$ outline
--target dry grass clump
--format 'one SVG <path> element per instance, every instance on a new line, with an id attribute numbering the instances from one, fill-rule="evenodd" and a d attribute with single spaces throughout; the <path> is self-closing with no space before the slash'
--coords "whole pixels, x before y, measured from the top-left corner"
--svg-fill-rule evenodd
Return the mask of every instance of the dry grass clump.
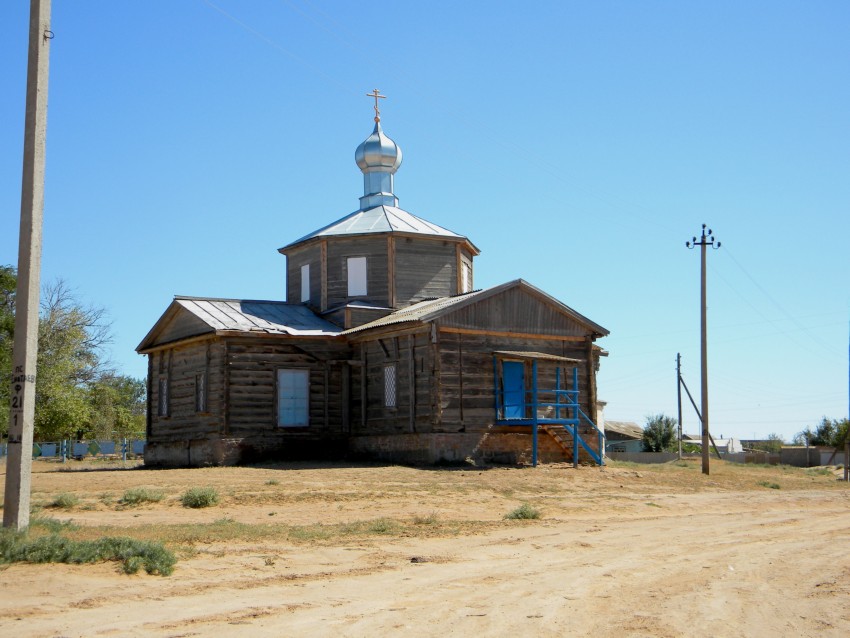
<path id="1" fill-rule="evenodd" d="M 181 496 L 181 502 L 184 507 L 193 508 L 203 508 L 212 506 L 218 504 L 219 500 L 218 492 L 212 487 L 196 487 L 187 489 Z"/>
<path id="2" fill-rule="evenodd" d="M 165 495 L 163 491 L 140 487 L 138 488 L 132 488 L 125 491 L 120 501 L 121 505 L 132 506 L 148 503 L 152 503 L 162 501 Z"/>

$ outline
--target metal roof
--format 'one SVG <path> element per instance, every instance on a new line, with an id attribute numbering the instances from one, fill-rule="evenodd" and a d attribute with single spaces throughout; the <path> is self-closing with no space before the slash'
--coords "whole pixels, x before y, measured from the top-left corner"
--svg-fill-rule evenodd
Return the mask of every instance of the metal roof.
<path id="1" fill-rule="evenodd" d="M 284 246 L 281 251 L 314 238 L 323 237 L 387 233 L 400 233 L 417 234 L 436 237 L 443 237 L 448 239 L 469 241 L 466 237 L 420 218 L 398 207 L 384 205 L 364 210 L 358 210 L 322 228 L 300 238 Z"/>
<path id="2" fill-rule="evenodd" d="M 443 297 L 422 301 L 383 317 L 346 331 L 345 335 L 371 328 L 407 322 L 424 321 L 452 307 L 476 297 L 485 291 L 481 290 L 450 297 Z"/>
<path id="3" fill-rule="evenodd" d="M 336 335 L 341 332 L 340 328 L 319 317 L 306 306 L 273 301 L 213 299 L 209 298 L 175 297 L 175 303 L 187 310 L 216 330 L 230 330 L 287 334 L 297 336 L 315 336 Z"/>
<path id="4" fill-rule="evenodd" d="M 305 306 L 276 301 L 246 300 L 188 297 L 178 296 L 137 347 L 137 351 L 141 352 L 157 344 L 157 336 L 165 332 L 181 312 L 187 312 L 208 326 L 209 330 L 200 330 L 190 335 L 185 335 L 180 338 L 211 332 L 229 331 L 297 336 L 338 336 L 342 331 L 339 327 L 319 317 Z"/>
<path id="5" fill-rule="evenodd" d="M 637 424 L 633 422 L 614 421 L 606 419 L 604 424 L 606 434 L 612 432 L 623 436 L 627 436 L 633 439 L 641 439 L 643 435 L 643 429 Z"/>

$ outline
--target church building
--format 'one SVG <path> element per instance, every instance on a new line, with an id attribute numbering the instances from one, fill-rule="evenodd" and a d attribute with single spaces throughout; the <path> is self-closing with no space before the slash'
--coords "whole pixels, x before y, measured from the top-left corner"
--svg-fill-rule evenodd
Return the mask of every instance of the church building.
<path id="1" fill-rule="evenodd" d="M 609 331 L 521 278 L 487 289 L 474 289 L 474 260 L 480 251 L 470 239 L 399 208 L 393 178 L 402 161 L 401 148 L 382 131 L 375 90 L 376 112 L 374 132 L 356 148 L 355 159 L 364 177 L 364 194 L 356 211 L 278 249 L 286 258 L 286 301 L 176 297 L 136 349 L 148 357 L 146 464 L 166 466 L 222 465 L 266 459 L 363 458 L 404 463 L 516 463 L 602 461 L 603 436 L 594 423 L 597 411 L 596 374 L 603 351 L 595 342 Z"/>

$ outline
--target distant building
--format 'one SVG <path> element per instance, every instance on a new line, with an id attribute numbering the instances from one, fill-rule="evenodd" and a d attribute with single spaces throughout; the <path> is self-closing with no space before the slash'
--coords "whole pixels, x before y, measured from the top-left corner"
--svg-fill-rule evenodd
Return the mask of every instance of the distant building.
<path id="1" fill-rule="evenodd" d="M 606 452 L 611 453 L 621 452 L 625 453 L 643 452 L 642 436 L 643 438 L 643 429 L 637 424 L 633 422 L 621 421 L 614 421 L 605 419 Z"/>
<path id="2" fill-rule="evenodd" d="M 595 342 L 609 331 L 521 278 L 484 290 L 474 290 L 474 259 L 480 251 L 468 238 L 400 209 L 392 181 L 402 159 L 401 149 L 383 133 L 378 116 L 372 134 L 357 148 L 355 159 L 364 176 L 364 193 L 358 210 L 279 249 L 286 257 L 286 302 L 177 296 L 136 349 L 148 357 L 148 399 L 146 464 L 184 466 L 237 463 L 254 459 L 354 455 L 399 462 L 455 462 L 470 458 L 495 462 L 558 461 L 574 460 L 576 446 L 584 456 L 599 457 L 599 436 L 595 430 L 596 375 L 602 351 Z M 561 255 L 537 255 L 555 262 Z M 581 447 L 571 436 L 578 431 Z"/>

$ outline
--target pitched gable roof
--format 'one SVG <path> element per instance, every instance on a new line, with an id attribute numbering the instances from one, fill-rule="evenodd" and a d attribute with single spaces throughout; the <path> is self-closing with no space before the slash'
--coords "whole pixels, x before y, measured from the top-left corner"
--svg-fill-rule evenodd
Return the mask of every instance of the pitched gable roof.
<path id="1" fill-rule="evenodd" d="M 187 297 L 176 297 L 172 303 L 138 346 L 136 352 L 143 353 L 158 345 L 204 334 L 223 332 L 237 332 L 275 334 L 295 336 L 338 336 L 341 332 L 340 328 L 319 317 L 305 306 L 273 301 L 245 300 Z"/>
<path id="2" fill-rule="evenodd" d="M 379 327 L 409 322 L 427 322 L 441 317 L 467 306 L 484 301 L 512 289 L 521 289 L 555 308 L 560 312 L 588 329 L 597 336 L 607 336 L 609 331 L 521 278 L 494 287 L 449 297 L 444 297 L 420 302 L 381 318 L 346 331 L 342 334 L 348 335 Z"/>

